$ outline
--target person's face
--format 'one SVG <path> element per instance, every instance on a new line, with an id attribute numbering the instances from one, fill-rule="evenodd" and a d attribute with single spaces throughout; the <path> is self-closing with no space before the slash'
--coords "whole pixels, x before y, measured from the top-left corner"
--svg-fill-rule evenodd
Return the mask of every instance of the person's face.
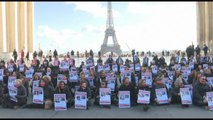
<path id="1" fill-rule="evenodd" d="M 21 84 L 20 82 L 15 82 L 15 87 L 19 87 Z"/>
<path id="2" fill-rule="evenodd" d="M 206 77 L 200 77 L 199 82 L 202 84 L 206 84 Z"/>
<path id="3" fill-rule="evenodd" d="M 63 82 L 60 84 L 60 89 L 64 89 L 65 85 Z"/>
<path id="4" fill-rule="evenodd" d="M 41 87 L 44 87 L 45 86 L 45 82 L 43 81 L 41 81 L 40 84 Z"/>
<path id="5" fill-rule="evenodd" d="M 141 84 L 141 86 L 144 86 L 142 87 L 146 86 L 146 82 L 144 81 L 142 81 Z"/>
<path id="6" fill-rule="evenodd" d="M 81 86 L 83 89 L 86 89 L 87 86 L 86 83 L 82 83 Z"/>
<path id="7" fill-rule="evenodd" d="M 129 85 L 129 79 L 127 78 L 125 78 L 124 82 L 124 86 L 125 84 L 126 86 Z"/>
<path id="8" fill-rule="evenodd" d="M 85 74 L 81 74 L 80 78 L 81 76 L 81 79 L 85 79 Z"/>
<path id="9" fill-rule="evenodd" d="M 106 73 L 104 71 L 101 75 L 101 77 L 106 77 Z"/>
<path id="10" fill-rule="evenodd" d="M 179 87 L 183 87 L 184 85 L 182 81 L 180 81 L 178 85 Z"/>

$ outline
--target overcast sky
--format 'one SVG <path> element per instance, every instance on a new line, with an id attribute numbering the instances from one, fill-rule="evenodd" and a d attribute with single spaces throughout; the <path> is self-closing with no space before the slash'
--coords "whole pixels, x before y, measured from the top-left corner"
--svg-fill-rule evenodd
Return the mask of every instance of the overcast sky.
<path id="1" fill-rule="evenodd" d="M 152 50 L 150 51 L 173 50 L 177 49 L 180 50 L 185 50 L 186 46 L 192 43 L 197 44 L 196 4 L 196 2 L 112 2 L 114 25 L 118 42 L 124 52 L 134 48 L 138 51 L 145 51 Z M 56 48 L 60 53 L 65 53 L 73 49 L 73 50 L 83 52 L 91 49 L 95 52 L 99 52 L 100 47 L 103 43 L 106 28 L 107 6 L 107 2 L 35 2 L 34 7 L 35 39 L 34 43 L 37 51 L 39 44 L 44 51 L 53 50 Z M 112 44 L 112 40 L 109 38 L 109 44 Z"/>

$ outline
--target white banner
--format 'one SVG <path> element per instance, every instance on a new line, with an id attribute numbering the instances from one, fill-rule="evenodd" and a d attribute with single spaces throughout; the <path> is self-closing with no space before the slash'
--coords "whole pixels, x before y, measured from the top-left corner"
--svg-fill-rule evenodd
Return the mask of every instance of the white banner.
<path id="1" fill-rule="evenodd" d="M 70 71 L 69 74 L 69 82 L 78 82 L 79 77 L 77 73 L 77 71 Z"/>
<path id="2" fill-rule="evenodd" d="M 108 77 L 106 78 L 107 82 L 107 88 L 110 88 L 112 92 L 113 91 L 115 90 L 115 79 L 117 78 L 111 77 L 110 78 Z"/>
<path id="3" fill-rule="evenodd" d="M 15 97 L 17 94 L 17 88 L 15 87 L 8 87 L 10 99 L 11 100 L 15 102 L 17 102 L 17 98 Z"/>
<path id="4" fill-rule="evenodd" d="M 62 74 L 58 74 L 57 79 L 57 85 L 58 85 L 60 81 L 64 81 L 65 83 L 66 84 L 67 84 L 67 80 L 65 76 Z"/>
<path id="5" fill-rule="evenodd" d="M 8 79 L 8 87 L 14 87 L 15 85 L 16 76 L 9 76 Z"/>
<path id="6" fill-rule="evenodd" d="M 207 98 L 209 110 L 213 110 L 213 92 L 206 92 L 207 96 Z"/>

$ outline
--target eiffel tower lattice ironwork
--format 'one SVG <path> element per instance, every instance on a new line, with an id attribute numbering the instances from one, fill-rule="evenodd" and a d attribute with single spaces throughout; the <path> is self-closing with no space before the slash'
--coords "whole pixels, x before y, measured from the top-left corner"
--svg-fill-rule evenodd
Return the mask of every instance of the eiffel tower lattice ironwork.
<path id="1" fill-rule="evenodd" d="M 112 6 L 111 2 L 108 2 L 107 18 L 106 28 L 105 32 L 105 36 L 103 44 L 101 46 L 101 54 L 104 54 L 108 52 L 113 52 L 119 55 L 122 53 L 121 48 L 120 50 L 120 45 L 118 43 L 115 33 L 113 21 L 112 10 Z M 109 36 L 112 36 L 113 44 L 111 45 L 106 44 L 108 43 L 108 40 Z"/>

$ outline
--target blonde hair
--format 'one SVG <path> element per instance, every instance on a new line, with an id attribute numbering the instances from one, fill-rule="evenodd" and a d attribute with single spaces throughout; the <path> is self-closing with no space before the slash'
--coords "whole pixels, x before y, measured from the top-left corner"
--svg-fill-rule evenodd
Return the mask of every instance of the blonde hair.
<path id="1" fill-rule="evenodd" d="M 22 84 L 22 80 L 20 79 L 16 79 L 15 81 L 16 85 L 18 82 L 18 84 Z"/>

